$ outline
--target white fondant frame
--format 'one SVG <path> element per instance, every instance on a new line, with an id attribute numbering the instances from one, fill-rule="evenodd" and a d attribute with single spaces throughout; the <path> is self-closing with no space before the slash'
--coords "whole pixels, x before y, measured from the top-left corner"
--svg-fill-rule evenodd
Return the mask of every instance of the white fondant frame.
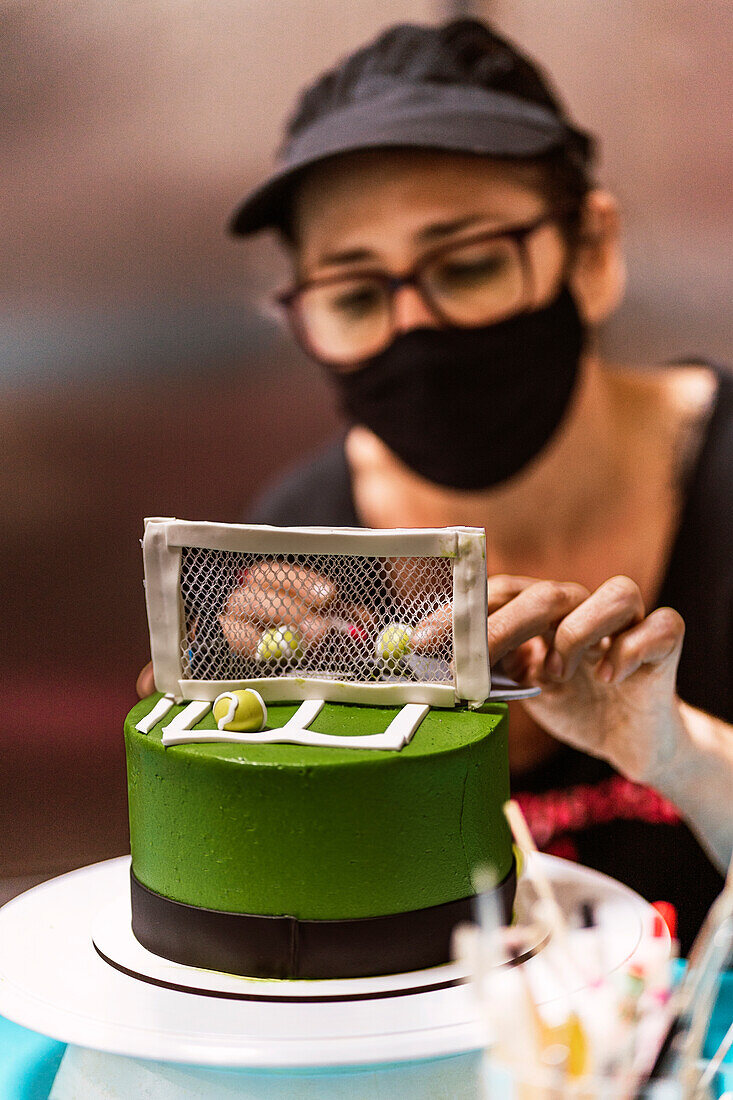
<path id="1" fill-rule="evenodd" d="M 487 631 L 487 591 L 484 530 L 477 528 L 460 527 L 382 530 L 314 527 L 284 528 L 238 524 L 201 523 L 165 518 L 146 518 L 143 545 L 146 597 L 156 689 L 180 699 L 213 700 L 219 692 L 251 687 L 259 691 L 266 703 L 319 698 L 333 701 L 389 705 L 416 703 L 448 708 L 461 700 L 478 707 L 489 697 L 490 683 Z M 365 683 L 285 676 L 239 681 L 183 680 L 181 642 L 185 627 L 180 587 L 182 547 L 195 547 L 261 554 L 330 554 L 369 557 L 437 557 L 453 559 L 453 629 L 454 681 L 453 685 L 428 683 Z"/>
<path id="2" fill-rule="evenodd" d="M 296 712 L 283 727 L 268 731 L 250 733 L 246 732 L 219 730 L 196 730 L 192 728 L 210 709 L 209 701 L 193 701 L 162 730 L 162 742 L 165 747 L 196 743 L 220 743 L 263 744 L 286 743 L 316 747 L 399 751 L 408 743 L 429 710 L 428 704 L 405 704 L 383 733 L 368 735 L 343 736 L 317 733 L 308 728 L 323 708 L 325 699 L 312 699 L 303 702 Z"/>
<path id="3" fill-rule="evenodd" d="M 258 691 L 267 704 L 318 699 L 362 705 L 396 706 L 417 702 L 440 708 L 450 708 L 456 705 L 456 692 L 453 684 L 409 683 L 364 683 L 318 678 L 303 678 L 291 676 L 244 680 L 201 681 L 197 680 L 178 680 L 178 699 L 207 699 L 212 703 L 221 692 L 242 690 L 248 688 Z"/>

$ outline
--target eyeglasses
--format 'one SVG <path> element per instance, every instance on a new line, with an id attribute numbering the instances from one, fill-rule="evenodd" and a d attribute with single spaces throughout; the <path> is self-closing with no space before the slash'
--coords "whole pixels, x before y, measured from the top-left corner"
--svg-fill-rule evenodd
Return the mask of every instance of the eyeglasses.
<path id="1" fill-rule="evenodd" d="M 396 292 L 404 286 L 414 286 L 441 325 L 471 327 L 495 323 L 521 311 L 531 299 L 532 277 L 526 249 L 527 238 L 544 224 L 560 221 L 563 215 L 549 211 L 529 223 L 482 233 L 429 251 L 409 272 L 397 277 L 376 269 L 307 280 L 276 296 L 276 301 L 286 309 L 295 337 L 310 355 L 334 369 L 349 369 L 380 352 L 393 341 L 396 331 L 394 301 Z"/>

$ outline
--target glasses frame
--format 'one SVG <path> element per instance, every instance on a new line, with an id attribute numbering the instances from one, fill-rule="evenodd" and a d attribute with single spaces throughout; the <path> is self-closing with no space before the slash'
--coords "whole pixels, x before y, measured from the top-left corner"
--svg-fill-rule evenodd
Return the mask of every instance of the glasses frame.
<path id="1" fill-rule="evenodd" d="M 402 287 L 414 287 L 441 326 L 470 328 L 476 326 L 462 325 L 449 318 L 435 300 L 423 279 L 424 270 L 442 257 L 458 249 L 496 239 L 508 238 L 515 242 L 520 257 L 523 291 L 519 308 L 497 318 L 496 323 L 525 311 L 534 291 L 534 280 L 527 249 L 527 239 L 540 228 L 550 223 L 560 223 L 577 211 L 577 207 L 547 211 L 530 221 L 481 232 L 431 248 L 403 275 L 392 275 L 379 268 L 360 268 L 352 273 L 338 273 L 302 280 L 274 295 L 274 302 L 286 313 L 292 332 L 300 346 L 315 360 L 332 369 L 353 367 L 361 360 L 356 359 L 351 363 L 326 358 L 312 344 L 299 307 L 303 294 L 311 288 L 330 285 L 354 278 L 367 277 L 379 283 L 386 292 L 390 313 L 390 324 L 387 337 L 383 345 L 370 354 L 377 354 L 390 344 L 395 335 L 395 295 Z"/>

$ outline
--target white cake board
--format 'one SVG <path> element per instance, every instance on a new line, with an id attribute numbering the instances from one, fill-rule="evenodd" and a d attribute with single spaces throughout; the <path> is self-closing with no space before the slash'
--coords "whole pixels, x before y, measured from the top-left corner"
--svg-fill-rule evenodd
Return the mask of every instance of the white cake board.
<path id="1" fill-rule="evenodd" d="M 0 1013 L 19 1024 L 75 1046 L 131 1057 L 200 1066 L 240 1068 L 340 1067 L 437 1058 L 477 1050 L 482 1042 L 470 989 L 458 965 L 450 965 L 412 974 L 343 981 L 285 982 L 238 978 L 167 963 L 139 947 L 114 912 L 124 912 L 130 857 L 123 857 L 78 870 L 43 884 L 7 903 L 0 911 Z M 594 900 L 600 923 L 614 931 L 604 950 L 604 967 L 608 973 L 631 960 L 651 928 L 652 910 L 638 895 L 609 878 L 561 859 L 538 856 L 556 889 L 562 907 L 571 913 L 582 900 Z M 105 962 L 93 944 L 93 933 L 116 963 Z M 131 961 L 143 978 L 130 976 L 116 967 Z M 152 983 L 164 979 L 172 988 Z"/>

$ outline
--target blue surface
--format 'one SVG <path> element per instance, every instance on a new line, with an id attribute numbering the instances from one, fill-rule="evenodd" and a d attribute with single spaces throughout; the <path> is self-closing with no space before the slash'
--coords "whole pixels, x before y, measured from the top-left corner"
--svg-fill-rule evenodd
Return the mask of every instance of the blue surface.
<path id="1" fill-rule="evenodd" d="M 0 1097 L 4 1100 L 47 1100 L 66 1045 L 28 1030 L 0 1017 Z M 733 1018 L 733 971 L 724 974 L 705 1046 L 705 1055 L 711 1058 L 727 1031 Z M 725 1064 L 715 1083 L 718 1096 L 726 1089 L 733 1089 L 733 1050 L 728 1053 Z"/>
<path id="2" fill-rule="evenodd" d="M 729 971 L 723 977 L 707 1035 L 704 1052 L 708 1058 L 712 1057 L 719 1046 L 733 1021 L 733 971 Z M 726 1068 L 728 1088 L 733 1089 L 733 1047 L 723 1061 Z"/>
<path id="3" fill-rule="evenodd" d="M 50 1039 L 35 1032 L 28 1030 L 0 1017 L 0 1095 L 3 1100 L 47 1100 L 66 1045 Z"/>

